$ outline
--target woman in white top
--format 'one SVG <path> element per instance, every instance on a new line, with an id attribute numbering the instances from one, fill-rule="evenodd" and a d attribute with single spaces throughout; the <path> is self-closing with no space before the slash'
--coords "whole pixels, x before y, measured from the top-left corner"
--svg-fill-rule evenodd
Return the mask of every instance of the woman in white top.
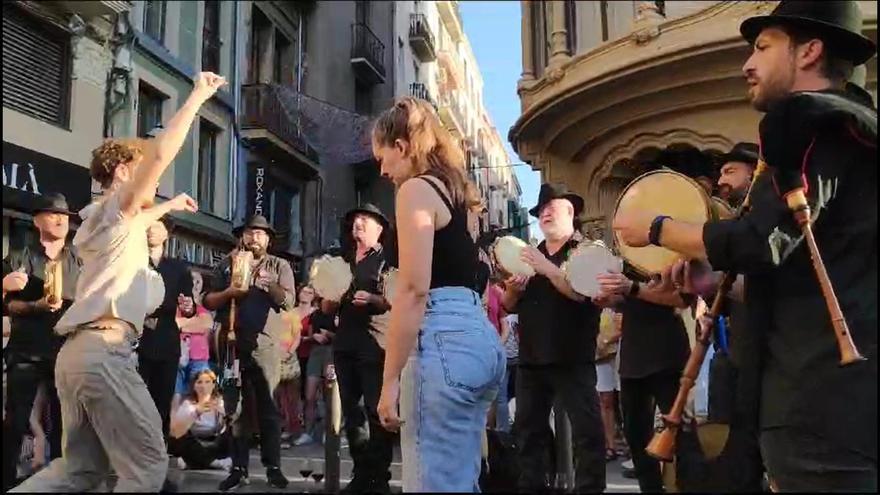
<path id="1" fill-rule="evenodd" d="M 169 454 L 179 457 L 178 464 L 182 469 L 190 468 L 197 469 L 213 468 L 228 470 L 232 463 L 229 457 L 231 450 L 230 436 L 224 422 L 225 412 L 223 400 L 216 385 L 216 375 L 209 369 L 198 372 L 190 391 L 172 417 L 170 427 Z"/>

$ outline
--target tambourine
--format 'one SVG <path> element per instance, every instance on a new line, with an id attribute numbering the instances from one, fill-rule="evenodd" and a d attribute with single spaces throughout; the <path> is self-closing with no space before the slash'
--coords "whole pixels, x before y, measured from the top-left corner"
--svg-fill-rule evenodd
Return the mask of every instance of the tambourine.
<path id="1" fill-rule="evenodd" d="M 529 246 L 525 241 L 513 236 L 504 236 L 496 239 L 492 245 L 491 250 L 491 255 L 493 263 L 499 270 L 505 274 L 514 276 L 519 275 L 529 277 L 535 275 L 535 270 L 521 259 L 522 250 Z"/>
<path id="2" fill-rule="evenodd" d="M 614 216 L 632 211 L 649 212 L 659 215 L 666 215 L 681 221 L 702 224 L 708 221 L 733 216 L 732 208 L 719 198 L 711 198 L 697 182 L 683 174 L 670 170 L 663 169 L 646 173 L 634 179 L 622 192 L 615 207 Z M 615 233 L 615 244 L 621 255 L 641 278 L 650 279 L 654 274 L 658 274 L 682 257 L 679 253 L 657 246 L 631 247 L 620 241 L 619 234 Z"/>
<path id="3" fill-rule="evenodd" d="M 382 275 L 380 286 L 383 295 L 387 302 L 393 306 L 393 299 L 395 295 L 396 286 L 399 270 L 395 268 L 391 268 Z"/>
<path id="4" fill-rule="evenodd" d="M 325 255 L 314 261 L 310 270 L 309 280 L 311 285 L 319 296 L 330 301 L 340 301 L 345 293 L 349 290 L 353 280 L 353 275 L 349 263 L 341 257 Z"/>
<path id="5" fill-rule="evenodd" d="M 567 260 L 561 267 L 574 291 L 586 297 L 597 297 L 600 291 L 597 276 L 601 274 L 612 273 L 621 273 L 623 269 L 623 261 L 616 256 L 600 241 L 582 243 L 571 252 Z"/>
<path id="6" fill-rule="evenodd" d="M 59 261 L 48 261 L 45 266 L 44 277 L 44 289 L 43 293 L 47 303 L 52 304 L 58 304 L 62 299 L 63 278 L 62 271 L 62 263 Z"/>

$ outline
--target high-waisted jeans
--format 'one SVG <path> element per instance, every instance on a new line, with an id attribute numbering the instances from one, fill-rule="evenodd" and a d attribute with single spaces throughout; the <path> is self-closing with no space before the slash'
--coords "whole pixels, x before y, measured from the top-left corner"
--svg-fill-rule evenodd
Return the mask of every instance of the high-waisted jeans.
<path id="1" fill-rule="evenodd" d="M 486 426 L 488 409 L 495 397 L 505 371 L 506 357 L 495 328 L 489 322 L 478 295 L 465 287 L 433 288 L 429 294 L 424 321 L 419 333 L 417 344 L 403 371 L 401 382 L 401 444 L 403 464 L 403 492 L 479 492 L 478 481 L 480 471 L 481 442 Z"/>

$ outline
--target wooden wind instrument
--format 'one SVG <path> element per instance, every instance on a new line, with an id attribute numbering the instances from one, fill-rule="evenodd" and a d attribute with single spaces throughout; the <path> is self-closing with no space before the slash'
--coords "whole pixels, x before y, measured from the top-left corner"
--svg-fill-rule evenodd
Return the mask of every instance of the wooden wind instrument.
<path id="1" fill-rule="evenodd" d="M 859 352 L 853 341 L 823 261 L 817 246 L 810 222 L 810 209 L 803 187 L 797 187 L 785 195 L 786 202 L 801 230 L 807 243 L 814 270 L 817 276 L 831 319 L 833 329 L 840 353 L 840 365 L 845 366 L 865 359 Z"/>
<path id="2" fill-rule="evenodd" d="M 651 457 L 664 462 L 672 462 L 676 444 L 676 437 L 682 422 L 682 417 L 689 393 L 693 386 L 701 368 L 707 352 L 711 334 L 724 302 L 738 274 L 731 272 L 726 272 L 723 277 L 710 308 L 706 315 L 710 323 L 704 328 L 697 322 L 699 333 L 682 374 L 679 390 L 671 409 L 667 414 L 662 415 L 664 426 L 663 430 L 655 434 L 645 450 Z M 740 217 L 748 208 L 752 189 L 759 175 L 765 171 L 767 167 L 763 160 L 759 160 L 746 196 L 736 214 L 736 218 Z"/>

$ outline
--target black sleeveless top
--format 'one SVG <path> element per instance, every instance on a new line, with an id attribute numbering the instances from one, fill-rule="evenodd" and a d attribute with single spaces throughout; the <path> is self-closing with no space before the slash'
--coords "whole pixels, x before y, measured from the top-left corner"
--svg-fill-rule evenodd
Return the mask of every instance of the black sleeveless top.
<path id="1" fill-rule="evenodd" d="M 451 218 L 448 224 L 434 233 L 434 241 L 431 280 L 430 288 L 451 287 L 465 287 L 481 293 L 478 279 L 480 263 L 477 246 L 469 232 L 467 222 L 467 208 L 463 205 L 453 206 L 450 200 L 438 185 L 424 176 L 417 177 L 429 184 L 438 194 L 450 212 Z"/>

